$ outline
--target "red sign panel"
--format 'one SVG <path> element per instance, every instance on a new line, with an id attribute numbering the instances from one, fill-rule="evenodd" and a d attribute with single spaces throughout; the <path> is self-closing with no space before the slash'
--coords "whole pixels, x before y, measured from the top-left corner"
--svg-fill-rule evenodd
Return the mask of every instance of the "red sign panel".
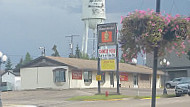
<path id="1" fill-rule="evenodd" d="M 82 80 L 82 71 L 80 70 L 73 70 L 72 73 L 72 79 L 77 79 Z"/>
<path id="2" fill-rule="evenodd" d="M 128 81 L 128 74 L 125 72 L 120 72 L 120 81 Z"/>
<path id="3" fill-rule="evenodd" d="M 102 40 L 102 43 L 112 42 L 112 31 L 104 31 L 106 32 L 102 32 L 102 38 L 101 36 Z"/>

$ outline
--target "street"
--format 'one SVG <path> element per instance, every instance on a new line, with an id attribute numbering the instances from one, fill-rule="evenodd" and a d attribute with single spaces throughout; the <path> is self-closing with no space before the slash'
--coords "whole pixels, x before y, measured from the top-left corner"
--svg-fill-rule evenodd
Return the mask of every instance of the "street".
<path id="1" fill-rule="evenodd" d="M 78 102 L 67 104 L 61 107 L 150 107 L 151 105 L 151 100 L 149 99 L 124 99 L 126 100 L 114 101 L 97 101 L 91 102 L 93 101 L 89 102 Z M 181 97 L 167 98 L 163 98 L 157 99 L 156 107 L 189 107 L 190 103 L 190 97 L 188 96 L 183 96 Z M 55 107 L 57 106 L 52 106 Z"/>
<path id="2" fill-rule="evenodd" d="M 97 89 L 80 89 L 60 90 L 45 90 L 42 89 L 38 90 L 18 91 L 14 91 L 2 92 L 2 99 L 3 107 L 21 107 L 21 105 L 35 105 L 30 107 L 35 107 L 33 106 L 41 107 L 90 107 L 117 107 L 115 106 L 122 107 L 150 107 L 151 103 L 151 99 L 142 99 L 126 98 L 121 100 L 113 101 L 67 101 L 66 99 L 76 96 L 86 96 L 93 95 L 97 93 Z M 177 107 L 181 106 L 182 107 L 189 107 L 190 103 L 190 97 L 188 96 L 184 96 L 180 97 L 166 98 L 161 98 L 157 99 L 157 107 Z M 143 96 L 147 96 L 151 95 L 151 90 L 149 89 L 136 89 L 130 88 L 132 89 L 125 88 L 121 88 L 120 92 L 124 95 L 133 96 L 138 96 L 136 95 Z M 111 93 L 109 94 L 115 93 L 116 89 L 112 88 L 113 89 L 101 89 L 102 93 L 106 92 L 104 91 L 108 91 Z M 163 90 L 161 89 L 157 89 L 157 95 L 161 95 Z M 170 94 L 174 94 L 174 90 L 172 89 L 167 91 Z M 19 106 L 15 106 L 18 105 L 20 105 Z M 25 106 L 28 107 L 30 106 Z"/>

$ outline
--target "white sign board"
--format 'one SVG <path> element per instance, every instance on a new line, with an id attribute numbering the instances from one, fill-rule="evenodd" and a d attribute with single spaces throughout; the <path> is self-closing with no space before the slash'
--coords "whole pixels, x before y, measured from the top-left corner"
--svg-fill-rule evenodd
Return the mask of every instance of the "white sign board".
<path id="1" fill-rule="evenodd" d="M 115 59 L 116 57 L 116 47 L 111 47 L 103 46 L 99 49 L 98 50 L 98 57 L 101 59 Z"/>

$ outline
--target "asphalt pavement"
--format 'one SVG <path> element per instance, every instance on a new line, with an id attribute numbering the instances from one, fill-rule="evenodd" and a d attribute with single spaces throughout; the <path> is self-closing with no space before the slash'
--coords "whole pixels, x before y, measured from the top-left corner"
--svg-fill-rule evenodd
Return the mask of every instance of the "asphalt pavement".
<path id="1" fill-rule="evenodd" d="M 70 89 L 64 90 L 40 89 L 38 90 L 34 90 L 18 91 L 14 91 L 2 92 L 2 99 L 3 107 L 49 107 L 93 107 L 94 103 L 96 105 L 98 105 L 98 107 L 101 107 L 99 104 L 106 105 L 102 107 L 112 107 L 112 102 L 113 104 L 113 105 L 118 103 L 119 106 L 121 104 L 119 103 L 126 105 L 125 103 L 128 102 L 127 104 L 131 105 L 131 106 L 132 107 L 136 107 L 132 105 L 143 102 L 142 103 L 146 102 L 145 105 L 150 103 L 148 102 L 149 100 L 142 101 L 140 100 L 128 98 L 125 99 L 120 101 L 67 101 L 67 99 L 76 96 L 87 96 L 94 95 L 99 91 L 96 89 Z M 151 89 L 146 89 L 126 88 L 121 88 L 120 91 L 122 95 L 133 96 L 151 96 Z M 102 89 L 101 90 L 102 94 L 104 94 L 107 90 L 109 93 L 110 94 L 116 94 L 117 89 L 115 88 L 104 88 Z M 157 89 L 157 95 L 162 95 L 163 89 Z M 171 89 L 167 91 L 170 94 L 174 94 L 174 90 L 172 89 Z M 127 106 L 127 107 L 131 107 L 129 106 Z M 133 102 L 135 103 L 130 103 Z"/>

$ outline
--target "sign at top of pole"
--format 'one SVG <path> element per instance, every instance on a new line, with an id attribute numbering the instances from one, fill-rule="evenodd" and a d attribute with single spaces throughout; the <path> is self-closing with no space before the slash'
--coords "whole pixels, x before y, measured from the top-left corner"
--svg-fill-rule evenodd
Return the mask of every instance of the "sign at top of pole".
<path id="1" fill-rule="evenodd" d="M 97 27 L 98 41 L 98 46 L 114 45 L 118 44 L 117 43 L 117 24 L 115 23 L 107 23 L 105 24 L 98 24 Z"/>

